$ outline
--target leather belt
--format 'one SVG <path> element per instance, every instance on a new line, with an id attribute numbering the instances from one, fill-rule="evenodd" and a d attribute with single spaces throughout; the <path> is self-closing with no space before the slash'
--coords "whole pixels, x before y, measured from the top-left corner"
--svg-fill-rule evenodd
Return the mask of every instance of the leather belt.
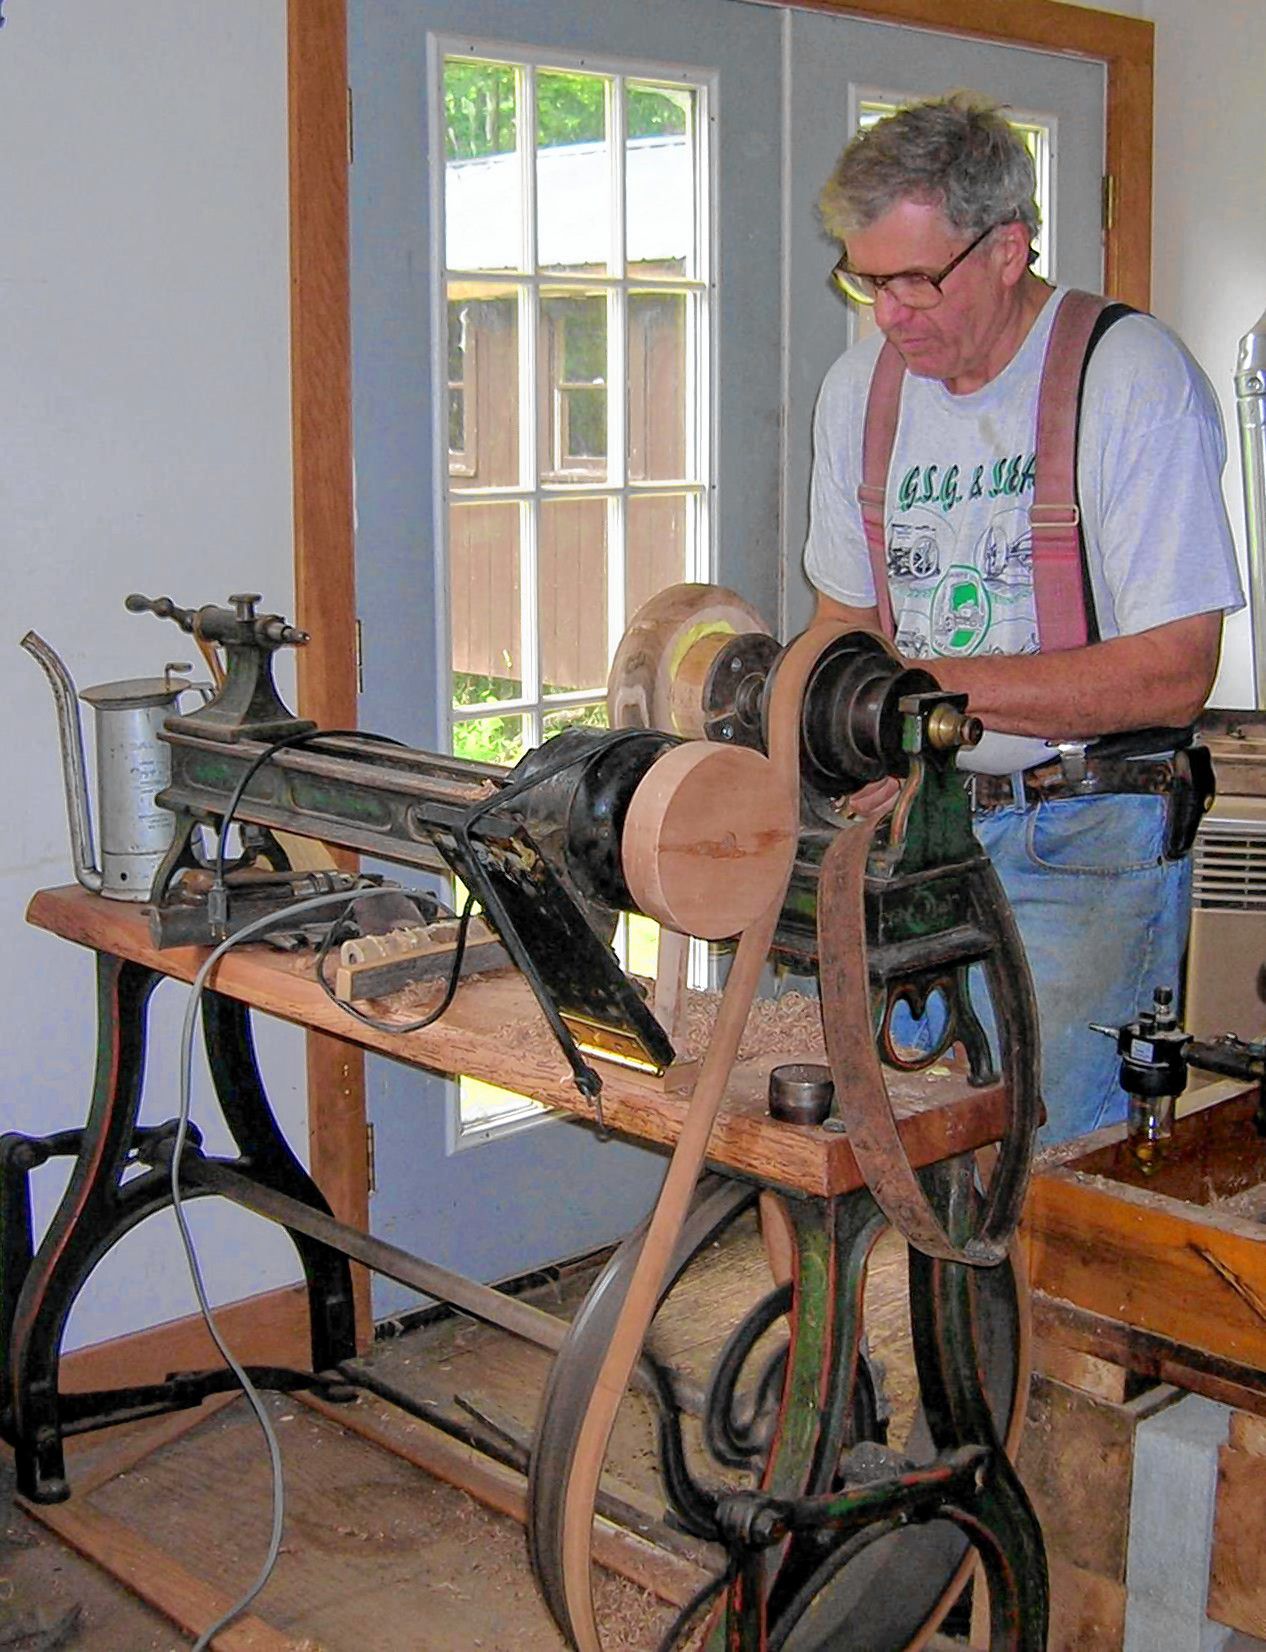
<path id="1" fill-rule="evenodd" d="M 1098 795 L 1123 794 L 1168 794 L 1174 787 L 1174 765 L 1170 758 L 1129 759 L 1098 757 L 1088 753 L 1076 768 L 1085 772 L 1073 776 L 1059 758 L 1023 772 L 1021 805 L 1015 775 L 969 775 L 968 788 L 974 814 L 1010 807 L 1029 807 L 1039 802 Z"/>

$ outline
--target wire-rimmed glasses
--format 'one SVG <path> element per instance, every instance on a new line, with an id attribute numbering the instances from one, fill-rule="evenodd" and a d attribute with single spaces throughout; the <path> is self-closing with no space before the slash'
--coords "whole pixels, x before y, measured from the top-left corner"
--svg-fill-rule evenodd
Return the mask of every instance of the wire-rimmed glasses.
<path id="1" fill-rule="evenodd" d="M 906 270 L 887 275 L 872 275 L 849 269 L 847 248 L 831 271 L 832 279 L 846 296 L 861 304 L 873 306 L 879 293 L 885 291 L 902 306 L 917 309 L 929 309 L 940 303 L 943 297 L 942 285 L 946 279 L 999 225 L 991 224 L 939 271 L 934 273 L 917 270 Z"/>

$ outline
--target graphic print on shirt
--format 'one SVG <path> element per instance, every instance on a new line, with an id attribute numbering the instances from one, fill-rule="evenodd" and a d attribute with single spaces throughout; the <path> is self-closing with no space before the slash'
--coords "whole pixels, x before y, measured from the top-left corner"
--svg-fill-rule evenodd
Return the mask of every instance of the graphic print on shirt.
<path id="1" fill-rule="evenodd" d="M 1028 506 L 1015 503 L 1017 496 L 1032 495 L 1035 456 L 1021 454 L 970 467 L 926 465 L 907 468 L 896 494 L 897 509 L 888 522 L 886 561 L 896 626 L 895 646 L 909 658 L 1036 652 L 1038 641 L 1032 573 L 1032 543 Z"/>

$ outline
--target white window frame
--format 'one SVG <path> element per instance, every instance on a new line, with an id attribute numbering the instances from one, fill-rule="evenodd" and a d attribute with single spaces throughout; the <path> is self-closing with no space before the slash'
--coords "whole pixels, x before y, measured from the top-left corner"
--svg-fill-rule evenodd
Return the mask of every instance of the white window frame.
<path id="1" fill-rule="evenodd" d="M 715 340 L 718 310 L 713 251 L 716 237 L 715 72 L 656 61 L 568 53 L 510 43 L 432 33 L 428 35 L 428 72 L 431 91 L 432 369 L 435 383 L 447 383 L 447 285 L 450 277 L 473 279 L 519 293 L 520 475 L 529 479 L 525 485 L 459 491 L 460 496 L 520 503 L 520 625 L 521 695 L 454 713 L 450 681 L 451 625 L 448 597 L 448 519 L 454 489 L 448 473 L 446 425 L 435 420 L 436 493 L 433 538 L 440 569 L 437 635 L 444 741 L 451 746 L 454 723 L 495 716 L 522 716 L 526 747 L 540 743 L 543 716 L 600 699 L 589 689 L 543 698 L 540 669 L 536 521 L 541 503 L 594 497 L 607 500 L 607 632 L 612 647 L 625 628 L 625 528 L 629 499 L 667 494 L 685 496 L 689 506 L 687 580 L 713 579 L 717 377 Z M 611 160 L 612 259 L 607 276 L 542 272 L 535 269 L 535 172 L 532 148 L 519 141 L 525 207 L 519 270 L 510 273 L 448 270 L 446 256 L 442 74 L 445 58 L 463 56 L 522 67 L 525 77 L 524 120 L 535 120 L 535 77 L 539 69 L 614 76 L 620 80 L 689 86 L 695 93 L 695 274 L 684 277 L 630 278 L 624 262 L 623 98 L 613 97 L 606 139 Z M 537 377 L 536 294 L 541 290 L 608 293 L 608 473 L 605 481 L 539 478 L 534 389 Z M 652 281 L 657 290 L 695 294 L 696 316 L 687 336 L 687 437 L 693 477 L 630 483 L 624 472 L 627 374 L 623 355 L 628 294 Z"/>
<path id="2" fill-rule="evenodd" d="M 714 253 L 718 237 L 717 73 L 678 64 L 551 51 L 518 43 L 427 33 L 431 226 L 431 382 L 446 389 L 434 398 L 431 436 L 434 462 L 433 546 L 438 566 L 436 617 L 437 688 L 444 745 L 451 750 L 454 723 L 480 717 L 522 715 L 526 746 L 539 744 L 545 714 L 595 701 L 588 691 L 543 698 L 541 693 L 535 521 L 541 502 L 596 496 L 608 500 L 607 633 L 612 648 L 627 625 L 624 526 L 629 498 L 684 494 L 689 503 L 687 580 L 710 582 L 715 578 L 714 520 L 718 449 L 717 425 L 719 308 Z M 534 74 L 540 69 L 613 76 L 629 81 L 685 86 L 695 91 L 694 275 L 678 278 L 659 276 L 630 281 L 625 262 L 623 97 L 613 97 L 606 139 L 612 163 L 612 266 L 606 277 L 539 272 L 535 266 L 535 150 L 520 141 L 517 151 L 523 171 L 522 269 L 507 274 L 448 270 L 447 261 L 443 74 L 445 59 L 460 56 L 523 67 L 526 80 L 522 101 L 526 120 L 535 121 Z M 474 707 L 470 718 L 453 715 L 448 533 L 453 481 L 449 476 L 447 310 L 449 277 L 463 274 L 519 293 L 518 336 L 520 476 L 531 479 L 525 485 L 461 491 L 475 497 L 520 501 L 520 624 L 523 695 Z M 604 483 L 539 478 L 535 388 L 539 359 L 535 301 L 540 289 L 608 292 L 608 475 Z M 628 292 L 652 282 L 658 291 L 698 294 L 687 346 L 687 440 L 694 477 L 630 483 L 625 475 L 627 376 L 624 349 Z M 527 1098 L 498 1116 L 463 1122 L 460 1082 L 449 1085 L 445 1144 L 449 1153 L 471 1150 L 557 1120 L 561 1115 Z M 707 967 L 700 943 L 692 943 L 691 980 Z"/>

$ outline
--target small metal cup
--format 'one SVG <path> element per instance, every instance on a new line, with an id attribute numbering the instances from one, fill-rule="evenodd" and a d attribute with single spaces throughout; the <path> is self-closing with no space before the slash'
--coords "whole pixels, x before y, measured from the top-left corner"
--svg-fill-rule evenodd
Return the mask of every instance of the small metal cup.
<path id="1" fill-rule="evenodd" d="M 829 1115 L 834 1097 L 834 1088 L 829 1068 L 825 1065 L 809 1063 L 791 1063 L 775 1067 L 770 1073 L 768 1097 L 768 1110 L 771 1116 L 783 1122 L 806 1125 L 820 1125 Z"/>

